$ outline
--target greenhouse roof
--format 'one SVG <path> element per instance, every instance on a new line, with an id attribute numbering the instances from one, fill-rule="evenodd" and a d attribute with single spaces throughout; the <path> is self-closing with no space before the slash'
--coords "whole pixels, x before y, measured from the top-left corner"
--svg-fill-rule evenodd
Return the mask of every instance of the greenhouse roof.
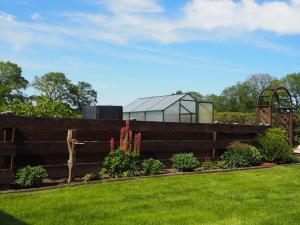
<path id="1" fill-rule="evenodd" d="M 176 95 L 173 95 L 159 96 L 143 98 L 139 98 L 124 107 L 123 111 L 126 112 L 136 112 L 155 111 L 160 111 L 164 110 L 182 98 L 186 96 L 190 96 L 187 94 L 180 94 Z"/>

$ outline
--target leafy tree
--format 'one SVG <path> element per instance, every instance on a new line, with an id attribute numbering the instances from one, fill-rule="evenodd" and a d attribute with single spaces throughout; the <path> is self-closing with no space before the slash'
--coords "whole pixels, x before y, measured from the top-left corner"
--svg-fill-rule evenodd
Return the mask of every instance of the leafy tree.
<path id="1" fill-rule="evenodd" d="M 51 72 L 39 77 L 35 77 L 35 79 L 32 85 L 35 88 L 43 95 L 47 97 L 48 99 L 53 100 L 66 100 L 66 99 L 68 95 L 69 86 L 71 85 L 71 81 L 67 79 L 64 73 Z"/>
<path id="2" fill-rule="evenodd" d="M 291 73 L 293 74 L 288 74 L 280 80 L 283 86 L 284 86 L 288 89 L 291 94 L 293 98 L 294 103 L 298 111 L 299 111 L 300 105 L 300 73 Z"/>
<path id="3" fill-rule="evenodd" d="M 269 86 L 274 82 L 275 78 L 269 74 L 254 74 L 250 76 L 245 82 L 249 88 L 249 91 L 250 89 L 252 95 L 256 97 L 260 94 L 261 91 Z"/>
<path id="4" fill-rule="evenodd" d="M 38 96 L 33 99 L 33 100 L 25 102 L 17 101 L 17 100 L 13 102 L 8 106 L 7 110 L 9 110 L 14 111 L 17 115 L 26 116 L 44 117 L 65 118 L 71 118 L 78 117 L 80 116 L 73 111 L 68 105 L 59 100 L 52 100 L 45 96 Z"/>
<path id="5" fill-rule="evenodd" d="M 67 105 L 71 108 L 81 111 L 82 107 L 88 105 L 93 104 L 97 102 L 97 91 L 93 90 L 91 84 L 84 82 L 78 82 L 78 84 L 74 84 L 62 73 L 48 73 L 40 77 L 36 77 L 33 83 L 33 87 L 40 91 L 41 95 L 53 101 L 57 101 L 58 100 L 63 103 Z"/>
<path id="6" fill-rule="evenodd" d="M 8 104 L 17 98 L 20 100 L 24 99 L 24 97 L 22 91 L 24 89 L 28 86 L 28 82 L 22 75 L 22 69 L 16 64 L 12 63 L 8 61 L 9 62 L 0 62 L 0 103 L 1 105 L 6 104 Z"/>
<path id="7" fill-rule="evenodd" d="M 82 107 L 85 106 L 97 103 L 97 93 L 94 89 L 93 91 L 91 84 L 84 82 L 78 82 L 78 84 L 77 85 L 71 84 L 69 87 L 69 99 L 72 106 L 80 110 L 81 112 Z"/>

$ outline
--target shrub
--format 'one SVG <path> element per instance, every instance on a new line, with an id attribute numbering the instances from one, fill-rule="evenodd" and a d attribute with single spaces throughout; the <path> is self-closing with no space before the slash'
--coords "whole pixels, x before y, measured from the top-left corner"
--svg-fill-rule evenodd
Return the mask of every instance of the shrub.
<path id="1" fill-rule="evenodd" d="M 218 169 L 218 165 L 215 163 L 210 161 L 207 161 L 203 162 L 203 163 L 201 167 L 202 171 L 203 170 Z"/>
<path id="2" fill-rule="evenodd" d="M 101 177 L 100 176 L 98 173 L 90 173 L 86 174 L 83 178 L 84 181 L 88 182 L 92 181 L 97 180 Z"/>
<path id="3" fill-rule="evenodd" d="M 259 151 L 258 149 L 253 146 L 246 144 L 240 143 L 239 141 L 235 141 L 230 144 L 227 148 L 225 152 L 221 157 L 221 159 L 225 168 L 232 168 L 245 167 L 259 165 L 257 164 L 261 163 L 262 156 Z"/>
<path id="4" fill-rule="evenodd" d="M 139 157 L 140 156 L 133 152 L 125 152 L 120 149 L 116 149 L 116 150 L 110 152 L 108 156 L 104 159 L 103 165 L 105 170 L 111 177 L 122 176 L 134 176 L 137 170 L 137 164 Z"/>
<path id="5" fill-rule="evenodd" d="M 199 162 L 196 157 L 194 157 L 193 153 L 180 153 L 178 154 L 174 154 L 171 159 L 172 165 L 172 167 L 177 169 L 179 171 L 191 171 L 198 166 Z"/>
<path id="6" fill-rule="evenodd" d="M 263 157 L 263 159 L 269 162 L 272 162 L 280 164 L 281 163 L 285 163 L 289 161 L 292 157 L 292 149 L 289 145 L 288 142 L 288 138 L 285 131 L 283 129 L 279 128 L 271 128 L 267 130 L 265 134 L 260 135 L 258 138 L 258 142 L 261 148 L 261 153 Z"/>
<path id="7" fill-rule="evenodd" d="M 16 174 L 16 183 L 21 186 L 24 187 L 29 187 L 41 184 L 43 179 L 47 178 L 48 175 L 46 171 L 43 167 L 39 166 L 34 167 L 28 166 L 25 167 L 20 169 L 19 169 Z"/>
<path id="8" fill-rule="evenodd" d="M 215 121 L 219 121 L 220 123 L 229 124 L 236 123 L 241 124 L 252 125 L 256 124 L 256 117 L 255 113 L 251 113 L 233 112 L 215 112 L 214 115 L 214 119 Z"/>
<path id="9" fill-rule="evenodd" d="M 144 160 L 142 163 L 142 168 L 145 174 L 148 175 L 155 175 L 160 174 L 158 173 L 164 169 L 164 166 L 162 162 L 158 160 L 156 160 L 149 158 L 151 159 Z"/>

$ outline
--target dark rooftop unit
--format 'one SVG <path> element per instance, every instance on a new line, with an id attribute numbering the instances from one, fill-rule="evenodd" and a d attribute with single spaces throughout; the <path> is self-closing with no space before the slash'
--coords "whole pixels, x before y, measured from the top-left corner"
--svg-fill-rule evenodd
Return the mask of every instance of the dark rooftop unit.
<path id="1" fill-rule="evenodd" d="M 122 120 L 123 114 L 123 107 L 121 106 L 84 106 L 82 110 L 82 115 L 83 119 L 90 119 L 109 120 Z"/>

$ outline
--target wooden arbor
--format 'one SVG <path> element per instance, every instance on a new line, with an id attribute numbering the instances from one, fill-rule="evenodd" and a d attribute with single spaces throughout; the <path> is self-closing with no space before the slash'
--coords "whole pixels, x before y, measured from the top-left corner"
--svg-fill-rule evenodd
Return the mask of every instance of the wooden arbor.
<path id="1" fill-rule="evenodd" d="M 257 115 L 257 124 L 266 124 L 282 128 L 287 132 L 289 139 L 290 144 L 292 144 L 293 138 L 293 105 L 291 96 L 289 92 L 286 88 L 282 87 L 276 88 L 265 88 L 260 94 L 257 100 L 257 105 L 256 109 Z"/>

